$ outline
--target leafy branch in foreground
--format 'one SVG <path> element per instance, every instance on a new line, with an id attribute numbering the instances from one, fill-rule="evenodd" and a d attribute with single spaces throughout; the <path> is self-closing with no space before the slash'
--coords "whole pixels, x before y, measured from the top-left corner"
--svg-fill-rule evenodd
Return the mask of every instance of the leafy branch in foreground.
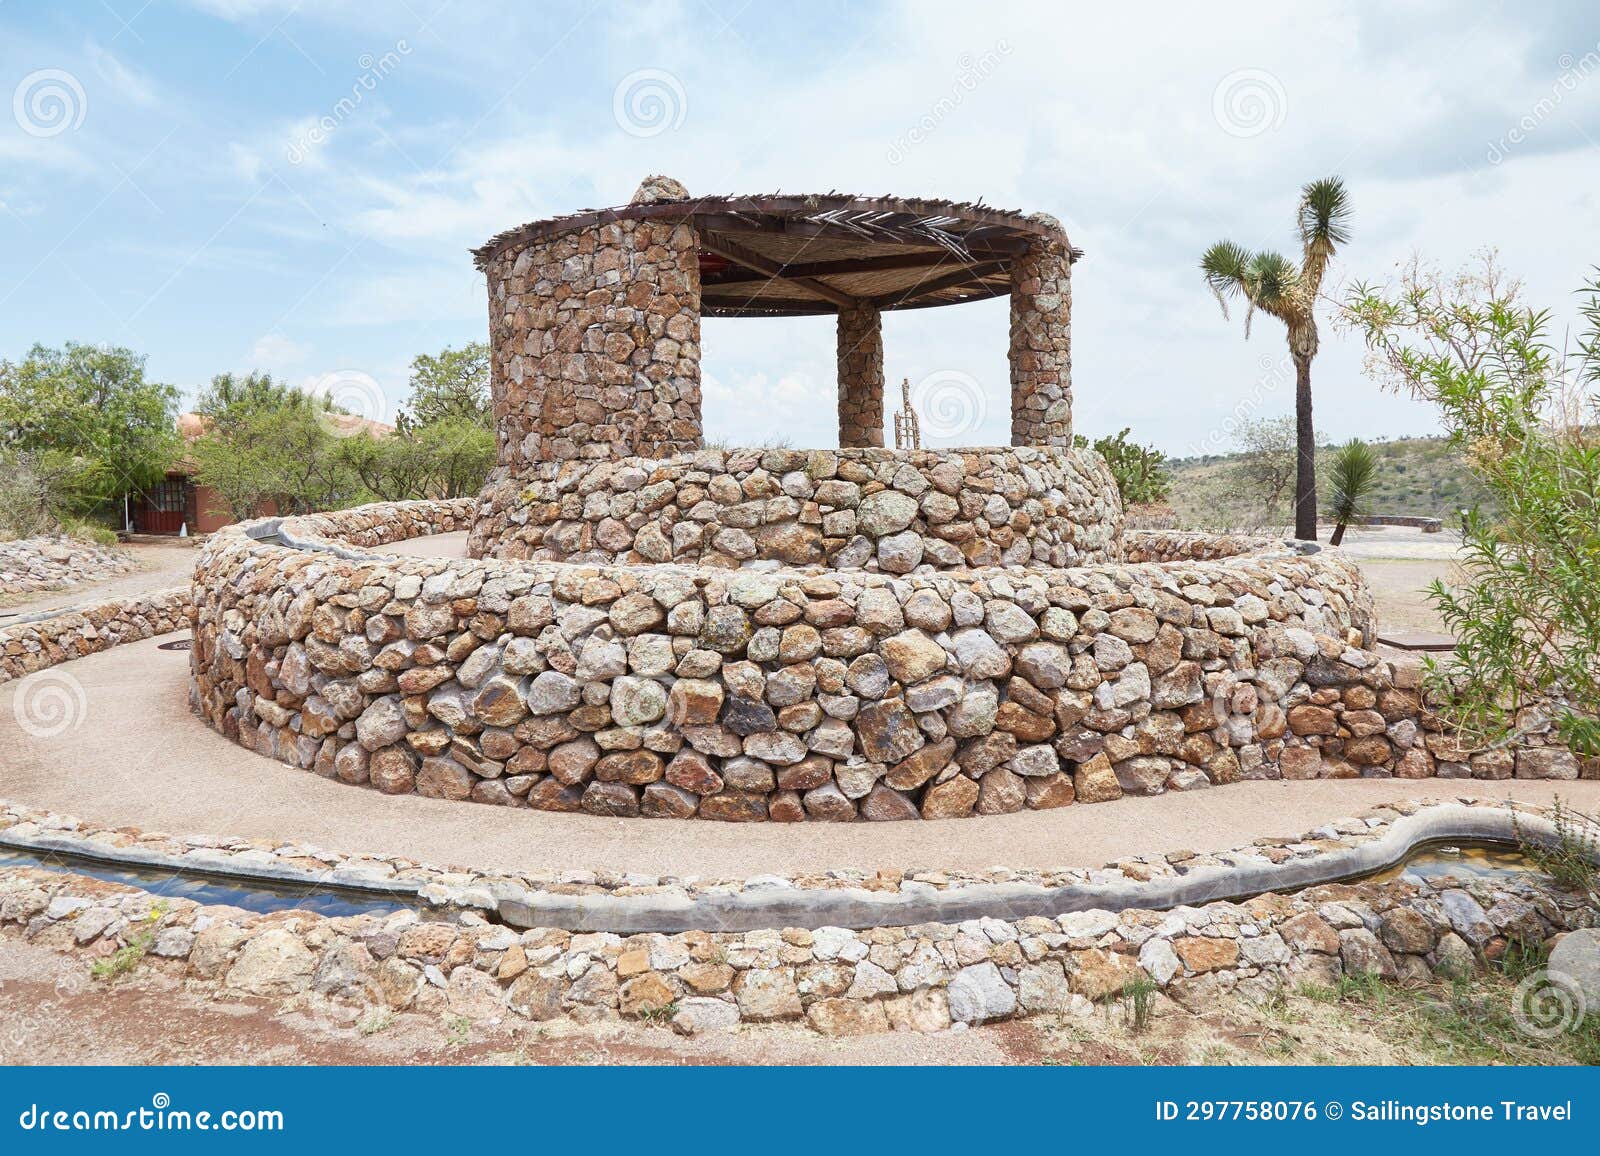
<path id="1" fill-rule="evenodd" d="M 1429 597 L 1458 642 L 1449 665 L 1429 665 L 1428 677 L 1442 716 L 1472 741 L 1501 742 L 1550 725 L 1579 754 L 1600 754 L 1600 397 L 1600 272 L 1578 292 L 1582 327 L 1575 352 L 1560 351 L 1550 342 L 1551 313 L 1523 305 L 1518 284 L 1504 277 L 1490 253 L 1477 266 L 1447 280 L 1413 262 L 1395 290 L 1356 285 L 1342 307 L 1342 320 L 1365 336 L 1369 365 L 1386 383 L 1437 405 L 1448 432 L 1496 504 L 1494 516 L 1473 510 L 1466 519 L 1460 581 L 1432 584 Z"/>

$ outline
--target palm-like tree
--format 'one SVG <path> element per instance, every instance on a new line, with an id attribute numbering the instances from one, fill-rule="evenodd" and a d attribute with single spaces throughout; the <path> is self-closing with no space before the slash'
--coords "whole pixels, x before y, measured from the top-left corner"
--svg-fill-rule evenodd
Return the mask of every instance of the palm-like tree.
<path id="1" fill-rule="evenodd" d="M 1202 257 L 1201 270 L 1227 316 L 1228 300 L 1241 296 L 1247 303 L 1245 325 L 1248 338 L 1251 318 L 1257 309 L 1283 322 L 1296 372 L 1296 411 L 1297 457 L 1295 508 L 1295 537 L 1315 541 L 1317 513 L 1314 436 L 1310 368 L 1319 346 L 1314 308 L 1329 264 L 1338 246 L 1348 241 L 1349 200 L 1342 180 L 1333 176 L 1304 185 L 1298 211 L 1298 229 L 1303 250 L 1299 266 L 1282 254 L 1270 251 L 1253 252 L 1228 240 L 1216 242 Z"/>
<path id="2" fill-rule="evenodd" d="M 1348 524 L 1368 515 L 1368 500 L 1375 486 L 1377 471 L 1377 458 L 1370 446 L 1358 438 L 1352 438 L 1336 454 L 1332 463 L 1332 492 L 1328 512 L 1336 523 L 1329 542 L 1330 546 L 1340 546 Z"/>

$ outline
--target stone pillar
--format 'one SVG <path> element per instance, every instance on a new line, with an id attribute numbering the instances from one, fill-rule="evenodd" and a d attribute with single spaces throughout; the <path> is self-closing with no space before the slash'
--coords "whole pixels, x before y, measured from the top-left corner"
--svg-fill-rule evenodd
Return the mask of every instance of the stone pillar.
<path id="1" fill-rule="evenodd" d="M 1028 252 L 1018 258 L 1012 267 L 1009 358 L 1011 382 L 1012 446 L 1070 446 L 1072 442 L 1070 359 L 1070 258 L 1064 238 L 1058 233 L 1054 238 L 1034 237 Z"/>
<path id="2" fill-rule="evenodd" d="M 839 308 L 837 326 L 837 361 L 839 444 L 841 448 L 880 447 L 884 445 L 884 382 L 881 314 L 875 306 L 864 304 Z"/>
<path id="3" fill-rule="evenodd" d="M 698 450 L 702 432 L 700 360 L 701 302 L 697 234 L 690 216 L 616 220 L 508 246 L 485 263 L 490 303 L 491 393 L 497 428 L 499 464 L 514 473 L 544 462 L 636 456 L 661 457 Z"/>

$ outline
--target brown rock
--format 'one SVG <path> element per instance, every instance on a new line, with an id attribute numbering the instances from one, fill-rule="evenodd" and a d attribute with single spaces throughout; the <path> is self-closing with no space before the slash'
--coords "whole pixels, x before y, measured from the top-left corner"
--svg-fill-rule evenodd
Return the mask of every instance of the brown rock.
<path id="1" fill-rule="evenodd" d="M 1338 955 L 1340 947 L 1339 936 L 1334 928 L 1314 912 L 1305 912 L 1286 920 L 1278 926 L 1279 935 L 1293 948 L 1299 951 L 1328 955 Z"/>
<path id="2" fill-rule="evenodd" d="M 663 773 L 663 763 L 660 755 L 648 750 L 639 750 L 618 752 L 602 757 L 595 766 L 595 779 L 601 783 L 624 783 L 639 786 L 659 780 Z"/>
<path id="3" fill-rule="evenodd" d="M 880 1002 L 840 998 L 826 998 L 814 1001 L 807 1010 L 807 1021 L 813 1029 L 826 1036 L 856 1036 L 888 1031 L 889 1025 L 884 1005 Z"/>
<path id="4" fill-rule="evenodd" d="M 679 678 L 669 690 L 666 717 L 669 723 L 677 727 L 716 724 L 726 695 L 720 682 L 706 679 Z"/>
<path id="5" fill-rule="evenodd" d="M 876 784 L 860 804 L 860 815 L 868 820 L 885 821 L 916 819 L 919 815 L 916 805 L 904 794 L 880 783 Z"/>
<path id="6" fill-rule="evenodd" d="M 863 755 L 871 762 L 897 763 L 924 745 L 924 736 L 917 726 L 913 713 L 906 707 L 903 698 L 897 697 L 864 705 L 858 713 L 855 725 Z"/>
<path id="7" fill-rule="evenodd" d="M 534 783 L 525 796 L 530 807 L 547 811 L 572 813 L 582 809 L 582 792 L 579 787 L 566 785 L 554 778 L 546 777 Z"/>
<path id="8" fill-rule="evenodd" d="M 893 766 L 885 776 L 884 781 L 891 787 L 901 790 L 913 790 L 947 767 L 956 750 L 956 743 L 954 739 L 947 738 L 936 743 L 928 744 Z"/>
<path id="9" fill-rule="evenodd" d="M 431 757 L 423 760 L 421 769 L 416 778 L 416 793 L 427 797 L 457 800 L 466 800 L 471 794 L 475 780 L 470 771 L 453 760 L 447 758 Z"/>
<path id="10" fill-rule="evenodd" d="M 1069 952 L 1065 961 L 1068 980 L 1072 990 L 1095 1002 L 1120 994 L 1130 983 L 1144 978 L 1145 973 L 1135 960 L 1124 955 L 1095 948 Z"/>
<path id="11" fill-rule="evenodd" d="M 699 805 L 700 799 L 698 795 L 666 782 L 653 782 L 646 786 L 642 794 L 641 813 L 644 817 L 661 818 L 688 818 L 694 815 Z"/>
<path id="12" fill-rule="evenodd" d="M 1337 733 L 1338 725 L 1334 712 L 1326 707 L 1309 704 L 1299 704 L 1289 709 L 1287 713 L 1288 728 L 1296 735 L 1332 735 Z"/>
<path id="13" fill-rule="evenodd" d="M 1234 966 L 1238 959 L 1239 950 L 1236 940 L 1218 938 L 1185 936 L 1173 940 L 1173 946 L 1186 968 L 1194 972 L 1207 972 Z"/>
<path id="14" fill-rule="evenodd" d="M 621 782 L 597 782 L 589 784 L 582 794 L 581 806 L 584 811 L 598 816 L 632 817 L 640 814 L 639 796 L 633 787 Z"/>
<path id="15" fill-rule="evenodd" d="M 956 775 L 945 782 L 929 787 L 924 796 L 921 811 L 923 819 L 944 819 L 964 817 L 971 814 L 981 791 L 978 783 L 964 775 Z"/>
<path id="16" fill-rule="evenodd" d="M 624 1016 L 642 1016 L 658 1012 L 675 1002 L 676 994 L 673 989 L 659 973 L 648 971 L 627 981 L 619 989 L 619 1009 Z"/>
<path id="17" fill-rule="evenodd" d="M 1122 797 L 1123 791 L 1110 760 L 1104 755 L 1100 754 L 1075 768 L 1072 776 L 1076 800 L 1089 803 L 1115 800 Z"/>
<path id="18" fill-rule="evenodd" d="M 1072 804 L 1075 799 L 1075 790 L 1072 777 L 1062 772 L 1053 775 L 1027 778 L 1024 783 L 1027 804 L 1030 809 L 1052 809 Z"/>
<path id="19" fill-rule="evenodd" d="M 703 797 L 700 804 L 700 814 L 701 818 L 735 822 L 761 821 L 768 818 L 766 795 L 734 791 L 724 791 L 720 793 Z"/>

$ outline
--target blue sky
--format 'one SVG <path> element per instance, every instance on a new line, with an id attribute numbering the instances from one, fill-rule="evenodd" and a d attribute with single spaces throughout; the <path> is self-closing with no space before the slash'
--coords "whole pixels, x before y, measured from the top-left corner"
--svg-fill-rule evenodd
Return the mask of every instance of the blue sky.
<path id="1" fill-rule="evenodd" d="M 0 205 L 0 356 L 17 357 L 34 341 L 120 342 L 148 354 L 150 373 L 191 392 L 220 370 L 264 369 L 298 383 L 371 380 L 381 393 L 363 403 L 387 417 L 404 397 L 410 357 L 486 334 L 484 291 L 465 251 L 498 230 L 538 217 L 626 200 L 645 173 L 670 173 L 695 193 L 836 190 L 974 199 L 1057 215 L 1087 256 L 1073 271 L 1076 426 L 1092 435 L 1126 426 L 1173 453 L 1226 448 L 1229 418 L 1293 412 L 1281 328 L 1224 321 L 1194 267 L 1213 239 L 1288 248 L 1297 186 L 1329 172 L 1345 176 L 1355 201 L 1354 235 L 1335 276 L 1382 280 L 1414 251 L 1450 267 L 1491 243 L 1534 298 L 1570 317 L 1570 292 L 1600 258 L 1600 10 L 1591 4 L 1228 5 L 1095 6 L 924 3 L 771 5 L 735 0 L 659 3 L 277 2 L 273 0 L 6 2 L 0 13 Z M 704 329 L 707 433 L 741 442 L 781 434 L 797 445 L 834 445 L 832 319 L 709 321 Z M 888 376 L 965 382 L 983 402 L 953 441 L 984 445 L 1007 441 L 1004 300 L 891 316 L 885 324 Z M 1335 438 L 1431 431 L 1427 409 L 1380 392 L 1362 375 L 1359 343 L 1326 327 L 1314 374 L 1320 430 Z"/>

